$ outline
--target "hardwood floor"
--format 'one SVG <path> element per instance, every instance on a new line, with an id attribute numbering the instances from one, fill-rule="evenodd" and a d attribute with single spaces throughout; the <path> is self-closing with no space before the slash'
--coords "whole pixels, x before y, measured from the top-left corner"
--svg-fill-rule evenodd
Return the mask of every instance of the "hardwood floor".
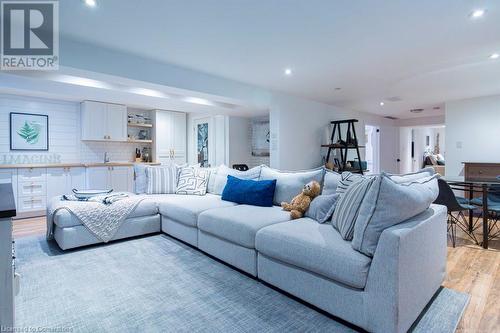
<path id="1" fill-rule="evenodd" d="M 465 333 L 474 332 L 500 332 L 500 240 L 490 241 L 490 249 L 486 250 L 472 243 L 465 234 L 459 232 L 455 249 L 449 243 L 447 266 L 447 275 L 443 286 L 472 295 L 470 302 L 459 325 L 457 332 Z M 39 235 L 45 235 L 45 217 L 39 217 L 14 221 L 13 232 L 15 238 Z"/>

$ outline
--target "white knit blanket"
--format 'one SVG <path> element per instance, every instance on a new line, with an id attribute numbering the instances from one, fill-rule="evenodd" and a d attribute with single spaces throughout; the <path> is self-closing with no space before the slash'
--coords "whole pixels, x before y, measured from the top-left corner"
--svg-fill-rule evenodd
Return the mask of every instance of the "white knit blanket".
<path id="1" fill-rule="evenodd" d="M 136 195 L 130 193 L 129 196 L 109 204 L 105 204 L 101 202 L 87 201 L 69 201 L 63 200 L 59 197 L 52 199 L 47 208 L 47 239 L 53 239 L 54 217 L 59 210 L 65 209 L 75 216 L 90 232 L 103 242 L 108 242 L 113 238 L 125 219 L 134 211 L 140 202 L 147 197 Z"/>

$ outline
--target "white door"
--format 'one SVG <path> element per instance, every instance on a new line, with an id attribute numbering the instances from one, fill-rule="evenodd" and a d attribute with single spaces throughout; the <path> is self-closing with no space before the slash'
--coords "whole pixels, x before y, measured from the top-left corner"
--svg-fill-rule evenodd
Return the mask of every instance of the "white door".
<path id="1" fill-rule="evenodd" d="M 109 171 L 108 167 L 89 167 L 86 172 L 87 186 L 88 189 L 97 189 L 102 190 L 110 188 Z"/>
<path id="2" fill-rule="evenodd" d="M 206 118 L 195 119 L 193 122 L 193 139 L 194 147 L 193 151 L 195 155 L 193 160 L 197 163 L 202 167 L 208 167 L 212 164 L 213 146 L 212 119 L 208 117 Z"/>
<path id="3" fill-rule="evenodd" d="M 172 146 L 171 139 L 172 137 L 171 132 L 172 124 L 171 117 L 171 112 L 158 110 L 154 114 L 154 147 L 153 151 L 154 157 L 154 161 L 162 164 L 169 165 L 172 161 Z"/>
<path id="4" fill-rule="evenodd" d="M 110 186 L 115 192 L 122 191 L 132 191 L 132 186 L 133 178 L 132 171 L 130 167 L 110 167 Z"/>
<path id="5" fill-rule="evenodd" d="M 372 174 L 376 174 L 380 173 L 380 165 L 379 167 L 380 159 L 380 143 L 379 134 L 380 130 L 377 126 L 365 125 L 365 158 L 367 165 L 368 173 Z"/>
<path id="6" fill-rule="evenodd" d="M 103 140 L 107 139 L 107 104 L 98 102 L 90 101 L 86 101 L 81 104 L 82 135 L 82 140 Z"/>
<path id="7" fill-rule="evenodd" d="M 126 106 L 122 105 L 112 104 L 107 104 L 107 135 L 109 140 L 118 141 L 127 141 L 127 113 Z"/>
<path id="8" fill-rule="evenodd" d="M 64 194 L 68 194 L 68 179 L 67 168 L 47 168 L 47 196 L 48 200 L 54 197 L 59 196 Z"/>
<path id="9" fill-rule="evenodd" d="M 171 115 L 171 140 L 172 154 L 175 164 L 182 164 L 186 163 L 187 156 L 186 151 L 186 143 L 187 139 L 186 132 L 186 113 L 172 112 Z"/>

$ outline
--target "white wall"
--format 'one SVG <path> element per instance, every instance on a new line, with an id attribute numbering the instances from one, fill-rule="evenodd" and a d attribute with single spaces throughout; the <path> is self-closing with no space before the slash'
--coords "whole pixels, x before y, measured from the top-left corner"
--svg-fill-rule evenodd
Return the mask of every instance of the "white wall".
<path id="1" fill-rule="evenodd" d="M 476 98 L 450 102 L 446 103 L 446 176 L 457 176 L 462 174 L 463 170 L 462 162 L 491 162 L 500 163 L 500 95 L 495 96 Z"/>
<path id="2" fill-rule="evenodd" d="M 162 63 L 94 45 L 77 42 L 65 39 L 61 43 L 61 65 L 78 69 L 102 73 L 174 87 L 238 99 L 262 109 L 268 109 L 270 114 L 271 142 L 270 166 L 277 168 L 296 170 L 314 167 L 322 164 L 322 151 L 320 146 L 324 141 L 324 130 L 330 120 L 345 118 L 359 118 L 373 125 L 379 125 L 381 129 L 380 139 L 381 143 L 381 170 L 396 171 L 397 167 L 398 144 L 399 132 L 392 121 L 377 116 L 342 110 L 330 105 L 269 90 L 169 64 Z M 361 138 L 363 125 L 361 122 L 358 131 Z"/>
<path id="3" fill-rule="evenodd" d="M 80 141 L 81 132 L 80 123 L 80 103 L 10 95 L 0 95 L 0 164 L 7 164 L 11 161 L 19 163 L 40 163 L 51 162 L 41 160 L 23 161 L 15 160 L 16 156 L 28 156 L 28 158 L 56 155 L 60 157 L 59 161 L 65 163 L 103 162 L 104 153 L 108 151 L 111 161 L 133 161 L 135 149 L 140 147 L 130 143 L 102 142 L 86 142 Z M 49 152 L 35 151 L 10 151 L 9 124 L 9 112 L 43 114 L 49 116 Z"/>
<path id="4" fill-rule="evenodd" d="M 252 158 L 250 131 L 251 125 L 251 119 L 243 117 L 229 117 L 229 124 L 228 122 L 229 129 L 229 133 L 228 142 L 229 152 L 228 156 L 229 160 L 229 166 L 232 166 L 234 164 L 245 164 L 250 165 Z"/>

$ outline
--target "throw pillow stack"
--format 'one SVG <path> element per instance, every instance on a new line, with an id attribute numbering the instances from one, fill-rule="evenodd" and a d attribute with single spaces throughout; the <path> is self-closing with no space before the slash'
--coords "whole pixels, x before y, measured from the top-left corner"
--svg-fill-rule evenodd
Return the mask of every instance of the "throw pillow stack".
<path id="1" fill-rule="evenodd" d="M 340 234 L 344 240 L 352 241 L 351 245 L 356 250 L 368 256 L 373 256 L 381 234 L 385 229 L 403 222 L 425 211 L 437 197 L 439 190 L 437 182 L 438 175 L 429 169 L 425 169 L 417 173 L 399 176 L 384 173 L 376 176 L 363 176 L 345 172 L 342 176 L 336 191 L 340 195 L 332 219 L 332 225 Z"/>

